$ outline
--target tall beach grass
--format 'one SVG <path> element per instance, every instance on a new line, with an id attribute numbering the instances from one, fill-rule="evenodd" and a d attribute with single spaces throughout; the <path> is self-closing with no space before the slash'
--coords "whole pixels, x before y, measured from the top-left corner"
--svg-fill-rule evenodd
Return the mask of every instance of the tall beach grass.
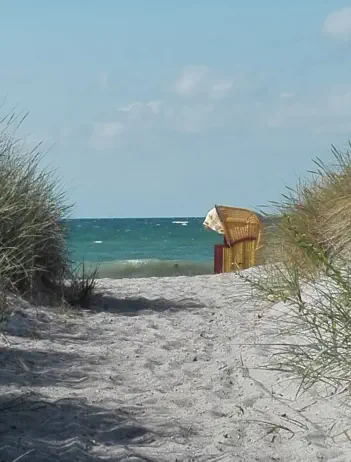
<path id="1" fill-rule="evenodd" d="M 85 275 L 86 280 L 82 285 L 72 267 L 67 250 L 66 239 L 65 218 L 70 214 L 71 206 L 66 204 L 65 194 L 60 189 L 58 180 L 52 171 L 42 170 L 41 163 L 43 157 L 39 146 L 27 151 L 24 144 L 16 136 L 16 129 L 22 121 L 13 115 L 4 118 L 0 124 L 0 294 L 18 294 L 33 301 L 40 300 L 41 295 L 45 294 L 47 302 L 54 303 L 67 299 L 72 302 L 81 299 L 78 294 L 73 295 L 72 290 L 93 290 L 94 282 L 90 277 Z M 5 298 L 1 296 L 2 310 L 6 310 Z M 68 290 L 69 298 L 65 297 Z"/>
<path id="2" fill-rule="evenodd" d="M 318 382 L 323 382 L 332 386 L 349 386 L 351 382 L 351 267 L 350 263 L 351 245 L 351 147 L 342 152 L 332 147 L 333 161 L 329 164 L 324 164 L 319 158 L 314 161 L 315 168 L 310 179 L 300 180 L 294 189 L 288 188 L 281 201 L 273 204 L 275 218 L 264 250 L 265 265 L 260 266 L 255 276 L 248 277 L 259 300 L 271 303 L 284 302 L 285 310 L 276 322 L 277 334 L 287 336 L 285 341 L 271 346 L 274 353 L 269 367 L 289 373 L 301 380 L 301 391 Z"/>

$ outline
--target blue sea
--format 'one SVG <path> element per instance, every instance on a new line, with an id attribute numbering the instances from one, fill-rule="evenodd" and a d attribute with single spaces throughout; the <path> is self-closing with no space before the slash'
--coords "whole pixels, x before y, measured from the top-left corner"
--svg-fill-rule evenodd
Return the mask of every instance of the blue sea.
<path id="1" fill-rule="evenodd" d="M 204 229 L 202 223 L 205 218 L 149 218 L 145 219 L 80 219 L 68 220 L 68 244 L 72 260 L 78 263 L 84 261 L 89 270 L 99 263 L 99 278 L 125 278 L 174 276 L 183 275 L 188 276 L 213 273 L 213 246 L 223 242 L 223 237 L 214 232 Z"/>

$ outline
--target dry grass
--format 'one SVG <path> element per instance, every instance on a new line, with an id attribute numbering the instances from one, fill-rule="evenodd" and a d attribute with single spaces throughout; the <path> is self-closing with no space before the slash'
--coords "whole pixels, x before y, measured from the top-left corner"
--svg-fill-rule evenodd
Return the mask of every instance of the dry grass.
<path id="1" fill-rule="evenodd" d="M 92 295 L 94 294 L 96 286 L 96 281 L 98 277 L 98 266 L 91 272 L 86 272 L 84 261 L 82 264 L 72 271 L 70 279 L 64 290 L 64 299 L 66 303 L 71 306 L 76 307 L 88 308 L 92 300 Z"/>
<path id="2" fill-rule="evenodd" d="M 72 280 L 72 292 L 81 289 L 84 302 L 93 289 L 90 275 L 84 281 L 78 280 L 72 268 L 66 245 L 65 219 L 72 208 L 66 204 L 65 195 L 59 188 L 59 182 L 52 172 L 44 171 L 41 167 L 42 155 L 38 147 L 32 150 L 23 152 L 23 144 L 15 137 L 16 129 L 23 120 L 11 115 L 0 121 L 0 293 L 12 292 L 34 301 L 39 293 L 45 292 L 50 296 L 58 292 L 68 280 Z M 6 313 L 6 305 L 1 302 L 0 313 Z"/>
<path id="3" fill-rule="evenodd" d="M 256 276 L 250 276 L 249 280 L 261 301 L 266 300 L 272 303 L 283 301 L 287 310 L 277 322 L 277 328 L 285 337 L 284 343 L 272 346 L 274 354 L 271 368 L 286 372 L 301 379 L 301 390 L 306 388 L 317 382 L 323 382 L 333 386 L 348 385 L 351 380 L 351 270 L 349 263 L 349 256 L 351 252 L 351 155 L 349 149 L 342 154 L 333 147 L 334 162 L 329 165 L 323 164 L 318 158 L 315 162 L 316 168 L 311 179 L 307 181 L 300 181 L 294 190 L 288 189 L 281 202 L 273 204 L 276 217 L 274 228 L 269 231 L 269 239 L 265 249 L 265 266 L 262 266 Z"/>

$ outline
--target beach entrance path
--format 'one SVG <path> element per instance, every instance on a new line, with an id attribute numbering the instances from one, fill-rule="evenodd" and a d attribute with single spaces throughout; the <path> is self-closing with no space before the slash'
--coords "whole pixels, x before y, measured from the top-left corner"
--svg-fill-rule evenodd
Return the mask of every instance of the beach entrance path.
<path id="1" fill-rule="evenodd" d="M 0 461 L 40 462 L 57 461 L 129 461 L 134 462 L 239 461 L 351 461 L 351 443 L 347 432 L 351 421 L 345 394 L 324 398 L 316 388 L 295 401 L 296 388 L 280 374 L 257 368 L 267 363 L 267 353 L 261 344 L 272 340 L 277 333 L 269 310 L 265 311 L 253 304 L 248 286 L 235 273 L 207 276 L 118 280 L 100 280 L 99 294 L 91 311 L 58 314 L 49 309 L 38 309 L 28 306 L 19 307 L 9 324 L 8 343 L 3 339 L 0 351 Z"/>

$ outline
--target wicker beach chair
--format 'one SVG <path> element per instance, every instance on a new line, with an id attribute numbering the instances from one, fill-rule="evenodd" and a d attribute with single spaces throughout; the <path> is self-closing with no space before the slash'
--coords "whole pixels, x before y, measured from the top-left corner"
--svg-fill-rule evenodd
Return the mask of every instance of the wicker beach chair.
<path id="1" fill-rule="evenodd" d="M 260 243 L 261 227 L 259 218 L 250 210 L 218 205 L 215 208 L 219 219 L 222 225 L 224 233 L 224 245 L 219 245 L 215 246 L 215 273 L 228 272 L 249 268 L 256 264 L 256 252 Z"/>

